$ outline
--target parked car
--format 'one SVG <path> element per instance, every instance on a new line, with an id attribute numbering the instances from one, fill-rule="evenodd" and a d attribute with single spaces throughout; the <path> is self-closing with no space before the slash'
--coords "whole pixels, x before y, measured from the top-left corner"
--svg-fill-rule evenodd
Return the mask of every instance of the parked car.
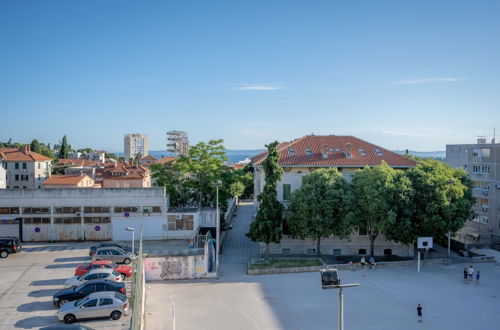
<path id="1" fill-rule="evenodd" d="M 110 318 L 114 320 L 120 319 L 121 315 L 127 313 L 129 303 L 126 296 L 117 292 L 96 292 L 76 301 L 67 303 L 61 307 L 57 314 L 60 321 L 64 321 L 66 323 L 72 323 L 79 319 Z"/>
<path id="2" fill-rule="evenodd" d="M 75 276 L 67 280 L 64 284 L 64 288 L 69 288 L 74 286 L 78 286 L 90 280 L 94 280 L 98 279 L 111 281 L 114 282 L 120 282 L 123 280 L 122 275 L 118 272 L 111 268 L 96 268 L 98 269 L 93 269 L 83 275 Z"/>
<path id="3" fill-rule="evenodd" d="M 72 324 L 70 325 L 63 325 L 49 326 L 38 329 L 40 330 L 94 330 L 94 329 L 84 325 L 78 324 Z"/>
<path id="4" fill-rule="evenodd" d="M 92 280 L 84 283 L 79 286 L 64 289 L 56 293 L 53 297 L 53 302 L 55 306 L 62 307 L 65 303 L 83 298 L 90 294 L 95 292 L 110 291 L 115 291 L 124 294 L 126 293 L 125 284 L 122 282 L 112 282 L 104 280 Z"/>
<path id="5" fill-rule="evenodd" d="M 123 279 L 132 275 L 132 267 L 129 265 L 119 265 L 109 260 L 97 260 L 90 263 L 86 263 L 78 265 L 75 270 L 75 276 L 86 274 L 88 272 L 93 269 L 106 268 L 113 269 L 121 274 Z"/>
<path id="6" fill-rule="evenodd" d="M 94 246 L 91 246 L 89 250 L 89 256 L 91 256 L 92 257 L 95 252 L 98 248 L 107 247 L 116 247 L 128 252 L 132 252 L 132 248 L 124 244 L 115 242 L 103 242 L 99 244 Z"/>
<path id="7" fill-rule="evenodd" d="M 20 252 L 22 247 L 20 242 L 18 238 L 13 236 L 3 236 L 1 237 L 0 238 L 0 258 L 7 258 L 9 254 L 16 253 Z"/>
<path id="8" fill-rule="evenodd" d="M 135 257 L 133 253 L 114 247 L 104 247 L 96 249 L 96 250 L 92 257 L 93 260 L 110 260 L 119 263 L 130 264 Z"/>

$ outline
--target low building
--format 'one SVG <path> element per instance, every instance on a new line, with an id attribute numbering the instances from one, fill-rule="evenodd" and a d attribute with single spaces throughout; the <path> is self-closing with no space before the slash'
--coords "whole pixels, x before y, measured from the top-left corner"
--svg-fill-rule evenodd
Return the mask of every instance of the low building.
<path id="1" fill-rule="evenodd" d="M 0 189 L 5 189 L 7 185 L 7 172 L 5 168 L 4 169 L 4 165 L 0 165 Z"/>
<path id="2" fill-rule="evenodd" d="M 71 159 L 84 159 L 97 162 L 104 163 L 106 158 L 105 157 L 106 153 L 107 152 L 103 151 L 79 152 L 75 151 L 76 152 L 70 152 L 68 156 L 70 160 Z"/>
<path id="3" fill-rule="evenodd" d="M 21 148 L 0 148 L 0 161 L 7 173 L 6 176 L 6 189 L 41 189 L 43 183 L 51 174 L 51 163 L 52 159 L 38 153 L 31 151 L 29 145 L 26 145 Z"/>
<path id="4" fill-rule="evenodd" d="M 473 195 L 477 201 L 474 207 L 474 217 L 466 222 L 464 226 L 453 239 L 454 243 L 460 248 L 478 246 L 486 247 L 491 245 L 493 247 L 500 250 L 500 144 L 495 142 L 494 138 L 489 144 L 484 137 L 480 137 L 475 144 L 455 144 L 446 146 L 446 162 L 452 167 L 465 169 L 469 174 L 473 184 Z"/>
<path id="5" fill-rule="evenodd" d="M 53 175 L 43 182 L 43 187 L 47 189 L 62 188 L 93 188 L 95 183 L 94 179 L 83 173 L 81 173 L 74 175 Z"/>
<path id="6" fill-rule="evenodd" d="M 278 200 L 286 207 L 290 200 L 292 192 L 302 186 L 302 176 L 322 168 L 335 168 L 339 170 L 347 181 L 350 182 L 356 170 L 379 165 L 384 161 L 391 167 L 404 170 L 415 166 L 416 162 L 396 153 L 353 136 L 319 135 L 308 135 L 291 141 L 280 143 L 278 147 L 280 165 L 284 171 L 282 178 L 278 184 L 277 195 Z M 322 254 L 343 255 L 364 255 L 370 251 L 370 241 L 365 232 L 358 232 L 352 234 L 349 240 L 343 240 L 333 237 L 321 240 L 321 250 Z M 271 253 L 286 254 L 316 254 L 316 241 L 309 239 L 301 240 L 285 235 L 280 244 L 270 244 Z M 379 256 L 389 254 L 404 256 L 413 256 L 413 248 L 390 241 L 386 241 L 384 237 L 380 235 L 375 242 L 375 254 Z M 254 167 L 254 202 L 258 209 L 257 196 L 264 190 L 265 178 L 262 163 L 267 158 L 267 150 L 255 156 L 251 160 Z"/>
<path id="7" fill-rule="evenodd" d="M 105 167 L 102 171 L 101 175 L 102 185 L 103 188 L 146 188 L 151 187 L 151 178 L 150 171 L 148 168 L 138 165 L 132 165 L 128 163 L 116 163 L 111 166 Z"/>
<path id="8" fill-rule="evenodd" d="M 139 161 L 139 165 L 143 166 L 148 167 L 153 164 L 154 164 L 159 160 L 153 156 L 149 155 L 142 157 Z"/>

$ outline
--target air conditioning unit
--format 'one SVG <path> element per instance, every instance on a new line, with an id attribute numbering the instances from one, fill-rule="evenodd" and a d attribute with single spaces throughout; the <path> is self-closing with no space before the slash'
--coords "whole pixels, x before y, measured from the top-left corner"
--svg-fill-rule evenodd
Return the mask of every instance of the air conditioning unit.
<path id="1" fill-rule="evenodd" d="M 490 207 L 486 206 L 483 206 L 481 207 L 482 211 L 486 211 L 484 212 L 488 211 L 488 208 Z"/>
<path id="2" fill-rule="evenodd" d="M 482 194 L 484 195 L 488 195 L 488 190 L 482 190 Z"/>
<path id="3" fill-rule="evenodd" d="M 81 216 L 81 212 L 77 212 L 74 214 L 78 217 L 80 217 Z"/>
<path id="4" fill-rule="evenodd" d="M 182 215 L 180 214 L 178 214 L 175 216 L 176 220 L 181 220 L 182 219 Z"/>

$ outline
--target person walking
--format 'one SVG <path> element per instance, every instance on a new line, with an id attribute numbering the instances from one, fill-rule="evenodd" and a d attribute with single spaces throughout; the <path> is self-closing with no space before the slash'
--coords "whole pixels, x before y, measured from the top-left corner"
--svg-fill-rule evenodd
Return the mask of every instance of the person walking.
<path id="1" fill-rule="evenodd" d="M 373 256 L 372 255 L 369 259 L 369 262 L 373 271 L 374 271 L 376 265 L 375 260 Z"/>
<path id="2" fill-rule="evenodd" d="M 366 265 L 366 262 L 365 257 L 362 257 L 360 261 L 361 264 L 361 268 L 364 269 L 365 269 Z"/>
<path id="3" fill-rule="evenodd" d="M 468 279 L 469 283 L 473 283 L 473 281 L 474 269 L 472 265 L 471 265 L 468 270 Z"/>
<path id="4" fill-rule="evenodd" d="M 423 309 L 421 305 L 422 304 L 418 304 L 417 308 L 418 322 L 421 323 L 422 323 L 422 316 L 423 318 L 422 313 Z"/>
<path id="5" fill-rule="evenodd" d="M 480 277 L 480 273 L 481 272 L 477 271 L 476 276 L 476 285 L 479 285 Z"/>
<path id="6" fill-rule="evenodd" d="M 464 283 L 467 284 L 468 284 L 468 272 L 467 268 L 464 268 L 463 275 L 464 273 Z"/>

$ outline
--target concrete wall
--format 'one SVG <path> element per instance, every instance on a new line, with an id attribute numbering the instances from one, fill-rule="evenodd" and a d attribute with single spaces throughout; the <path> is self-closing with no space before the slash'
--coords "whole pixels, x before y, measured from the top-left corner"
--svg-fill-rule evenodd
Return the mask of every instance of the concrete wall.
<path id="1" fill-rule="evenodd" d="M 181 279 L 193 279 L 206 277 L 208 273 L 206 272 L 207 266 L 206 258 L 203 254 L 198 256 L 168 256 L 161 258 L 145 258 L 144 261 L 145 279 L 148 281 L 172 280 Z"/>
<path id="2" fill-rule="evenodd" d="M 136 228 L 136 234 L 138 235 L 142 224 L 143 228 L 143 235 L 144 239 L 158 240 L 166 238 L 167 234 L 166 220 L 166 216 L 154 216 L 142 217 L 132 216 L 126 217 L 122 216 L 113 216 L 112 221 L 112 240 L 130 240 L 132 235 L 130 231 L 125 230 L 126 227 L 131 227 Z M 192 238 L 191 234 L 188 238 Z"/>

